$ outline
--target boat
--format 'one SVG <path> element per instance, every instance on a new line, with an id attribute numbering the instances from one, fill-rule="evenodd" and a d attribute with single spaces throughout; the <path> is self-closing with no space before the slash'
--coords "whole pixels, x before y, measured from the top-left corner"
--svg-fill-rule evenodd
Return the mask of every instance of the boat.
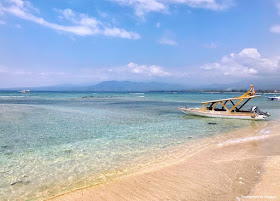
<path id="1" fill-rule="evenodd" d="M 30 90 L 20 90 L 22 91 L 17 91 L 20 93 L 30 93 Z"/>
<path id="2" fill-rule="evenodd" d="M 256 95 L 253 85 L 250 85 L 250 89 L 245 93 L 241 96 L 232 98 L 202 102 L 202 106 L 199 108 L 179 108 L 181 111 L 187 114 L 202 116 L 206 117 L 229 118 L 244 119 L 261 120 L 266 118 L 270 116 L 270 114 L 269 113 L 260 111 L 256 106 L 252 107 L 251 110 L 242 110 L 242 108 L 253 98 L 258 97 L 261 95 Z M 245 101 L 241 106 L 240 104 L 244 101 Z M 228 105 L 231 104 L 230 106 Z"/>
<path id="3" fill-rule="evenodd" d="M 280 97 L 267 97 L 267 99 L 274 101 L 276 101 L 274 100 L 280 101 Z"/>

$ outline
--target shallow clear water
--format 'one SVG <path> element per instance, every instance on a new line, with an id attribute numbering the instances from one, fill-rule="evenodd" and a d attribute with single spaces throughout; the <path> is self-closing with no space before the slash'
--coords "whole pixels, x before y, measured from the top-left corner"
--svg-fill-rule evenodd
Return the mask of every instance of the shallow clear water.
<path id="1" fill-rule="evenodd" d="M 93 93 L 47 92 L 33 92 L 29 94 L 20 94 L 16 92 L 0 92 L 0 200 L 13 200 L 17 198 L 22 200 L 49 197 L 61 192 L 103 181 L 102 175 L 126 166 L 131 160 L 144 155 L 151 154 L 159 150 L 198 139 L 250 125 L 251 120 L 215 119 L 187 116 L 179 111 L 177 107 L 199 107 L 202 101 L 239 96 L 239 94 L 176 93 Z M 280 101 L 269 101 L 263 96 L 248 103 L 248 107 L 258 105 L 261 110 L 270 112 L 272 115 L 271 119 L 278 119 L 280 115 Z"/>

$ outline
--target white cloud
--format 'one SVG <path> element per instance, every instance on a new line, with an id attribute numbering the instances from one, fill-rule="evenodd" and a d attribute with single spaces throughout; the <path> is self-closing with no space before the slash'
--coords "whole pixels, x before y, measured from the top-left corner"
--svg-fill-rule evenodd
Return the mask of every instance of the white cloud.
<path id="1" fill-rule="evenodd" d="M 132 73 L 139 74 L 141 74 L 151 76 L 155 76 L 160 77 L 169 76 L 172 75 L 168 72 L 164 71 L 162 67 L 161 66 L 153 65 L 149 66 L 143 65 L 139 65 L 132 62 L 130 62 L 127 66 L 128 71 Z"/>
<path id="2" fill-rule="evenodd" d="M 174 3 L 178 3 L 185 4 L 190 7 L 196 8 L 200 8 L 212 10 L 216 11 L 217 10 L 225 10 L 234 5 L 232 0 L 167 0 L 167 2 Z"/>
<path id="3" fill-rule="evenodd" d="M 120 4 L 125 6 L 129 6 L 133 8 L 137 16 L 142 16 L 147 13 L 152 12 L 161 12 L 167 10 L 167 9 L 166 5 L 158 0 L 112 0 L 110 1 L 116 2 Z"/>
<path id="4" fill-rule="evenodd" d="M 171 82 L 169 81 L 177 82 L 181 79 L 185 81 L 190 75 L 185 71 L 176 71 L 174 68 L 171 72 L 166 68 L 159 65 L 141 65 L 131 62 L 125 65 L 110 67 L 99 67 L 77 68 L 77 70 L 69 69 L 65 70 L 59 69 L 56 70 L 42 71 L 39 69 L 30 71 L 28 70 L 23 70 L 15 68 L 10 68 L 0 65 L 0 84 L 2 87 L 29 86 L 47 86 L 56 84 L 71 83 L 84 83 L 93 81 L 98 82 L 106 80 L 133 81 L 156 81 Z"/>
<path id="5" fill-rule="evenodd" d="M 274 25 L 270 27 L 270 31 L 274 33 L 280 34 L 280 25 Z"/>
<path id="6" fill-rule="evenodd" d="M 260 55 L 257 49 L 253 48 L 246 48 L 244 49 L 238 54 L 239 56 L 246 57 L 254 59 L 260 58 Z"/>
<path id="7" fill-rule="evenodd" d="M 177 42 L 171 39 L 164 37 L 160 39 L 159 42 L 161 44 L 173 46 L 176 46 L 177 44 Z"/>
<path id="8" fill-rule="evenodd" d="M 1 20 L 0 21 L 0 25 L 5 25 L 7 23 L 5 21 Z"/>
<path id="9" fill-rule="evenodd" d="M 203 47 L 211 49 L 214 49 L 218 47 L 218 43 L 214 42 L 212 42 L 208 43 L 202 44 Z"/>
<path id="10" fill-rule="evenodd" d="M 131 62 L 127 64 L 127 65 L 115 67 L 93 68 L 85 68 L 81 69 L 81 72 L 77 74 L 85 79 L 94 79 L 99 81 L 110 80 L 132 80 L 136 81 L 153 80 L 168 78 L 172 77 L 177 76 L 176 73 L 172 73 L 167 71 L 163 67 L 156 65 L 140 65 L 133 62 Z M 181 73 L 179 77 L 182 77 Z M 186 76 L 186 74 L 183 75 Z"/>
<path id="11" fill-rule="evenodd" d="M 194 8 L 200 8 L 212 10 L 216 11 L 219 10 L 225 10 L 232 6 L 234 1 L 230 0 L 109 0 L 115 2 L 116 2 L 124 6 L 128 6 L 133 8 L 137 16 L 142 16 L 146 14 L 146 13 L 155 12 L 168 12 L 170 5 L 174 5 L 181 4 Z"/>
<path id="12" fill-rule="evenodd" d="M 54 23 L 49 22 L 44 19 L 40 17 L 38 17 L 33 13 L 39 13 L 38 9 L 33 7 L 29 1 L 19 0 L 7 0 L 5 4 L 0 5 L 0 12 L 13 15 L 25 20 L 31 21 L 41 25 L 55 30 L 69 33 L 81 36 L 98 35 L 96 34 L 108 36 L 124 38 L 129 39 L 138 39 L 140 38 L 139 34 L 132 32 L 126 31 L 126 30 L 114 27 L 109 27 L 96 19 L 92 17 L 87 16 L 86 14 L 80 13 L 75 12 L 70 9 L 61 10 L 60 12 L 64 19 L 70 22 L 73 25 L 62 25 Z"/>
<path id="13" fill-rule="evenodd" d="M 76 14 L 74 14 L 74 12 L 70 9 L 66 9 L 62 10 L 56 10 L 61 13 L 65 19 L 72 21 L 76 21 L 75 22 L 77 21 L 75 20 Z"/>
<path id="14" fill-rule="evenodd" d="M 127 31 L 122 29 L 116 28 L 105 28 L 103 32 L 105 36 L 118 36 L 122 38 L 133 39 L 139 39 L 140 37 L 140 35 L 136 33 L 130 32 Z"/>
<path id="15" fill-rule="evenodd" d="M 219 78 L 221 80 L 228 80 L 228 81 L 232 80 L 248 78 L 253 78 L 278 74 L 280 73 L 280 56 L 268 58 L 261 56 L 257 49 L 253 48 L 245 48 L 239 54 L 232 53 L 229 55 L 225 56 L 218 62 L 211 63 L 203 65 L 200 69 L 203 69 L 204 76 L 211 77 Z"/>

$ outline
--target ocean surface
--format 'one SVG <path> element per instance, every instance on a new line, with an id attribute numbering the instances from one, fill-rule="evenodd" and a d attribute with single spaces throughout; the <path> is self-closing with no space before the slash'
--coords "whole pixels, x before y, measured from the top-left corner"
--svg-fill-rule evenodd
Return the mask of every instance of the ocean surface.
<path id="1" fill-rule="evenodd" d="M 179 107 L 200 107 L 202 101 L 213 100 L 238 96 L 242 94 L 230 93 L 116 93 L 97 93 L 57 92 L 33 92 L 26 94 L 22 94 L 15 92 L 0 92 L 0 200 L 39 200 L 51 197 L 59 193 L 68 191 L 102 182 L 106 179 L 104 175 L 117 174 L 134 160 L 145 155 L 151 155 L 167 148 L 248 126 L 252 124 L 252 120 L 224 119 L 218 119 L 188 116 L 178 110 Z M 255 98 L 248 103 L 248 108 L 257 105 L 263 111 L 271 112 L 271 116 L 268 121 L 280 118 L 280 101 L 268 101 L 263 94 L 260 98 Z"/>

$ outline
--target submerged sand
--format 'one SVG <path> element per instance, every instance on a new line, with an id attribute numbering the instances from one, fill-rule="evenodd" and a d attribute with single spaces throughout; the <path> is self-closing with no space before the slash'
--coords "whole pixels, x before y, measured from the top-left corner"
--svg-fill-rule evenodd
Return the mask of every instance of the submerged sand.
<path id="1" fill-rule="evenodd" d="M 280 200 L 280 126 L 279 122 L 269 122 L 261 124 L 256 124 L 252 123 L 252 127 L 206 139 L 190 144 L 180 146 L 175 149 L 165 158 L 146 165 L 134 167 L 125 175 L 110 180 L 102 184 L 83 189 L 78 190 L 53 198 L 52 200 L 66 201 L 77 200 L 167 200 L 213 200 L 217 201 L 244 200 Z"/>

